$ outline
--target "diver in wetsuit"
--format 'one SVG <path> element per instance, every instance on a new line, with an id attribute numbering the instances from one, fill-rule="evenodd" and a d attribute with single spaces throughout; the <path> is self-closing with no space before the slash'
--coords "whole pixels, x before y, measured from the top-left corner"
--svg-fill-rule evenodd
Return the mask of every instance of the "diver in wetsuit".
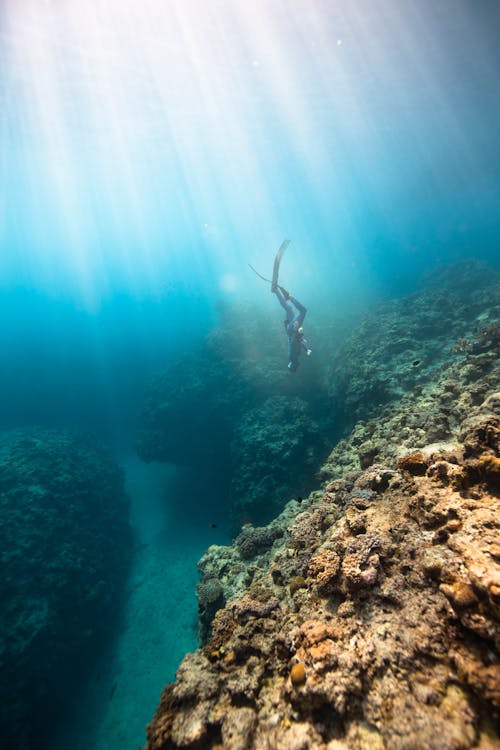
<path id="1" fill-rule="evenodd" d="M 277 252 L 274 260 L 272 280 L 262 275 L 250 264 L 249 265 L 253 272 L 264 281 L 271 283 L 271 290 L 277 297 L 280 304 L 286 312 L 286 319 L 284 323 L 288 338 L 288 368 L 292 373 L 298 369 L 300 356 L 303 348 L 306 352 L 307 356 L 311 356 L 311 351 L 306 340 L 303 335 L 302 325 L 308 310 L 292 296 L 289 293 L 286 289 L 278 284 L 278 277 L 281 260 L 286 249 L 291 242 L 286 238 L 282 243 Z M 296 308 L 297 312 L 294 311 L 292 305 Z"/>
<path id="2" fill-rule="evenodd" d="M 306 355 L 310 357 L 311 351 L 308 346 L 307 340 L 304 338 L 302 325 L 308 310 L 292 296 L 283 287 L 273 284 L 271 290 L 276 295 L 279 302 L 286 312 L 286 318 L 284 322 L 285 327 L 288 337 L 288 369 L 293 372 L 297 371 L 299 364 L 299 360 L 302 349 L 306 350 Z M 292 306 L 296 307 L 296 313 Z"/>

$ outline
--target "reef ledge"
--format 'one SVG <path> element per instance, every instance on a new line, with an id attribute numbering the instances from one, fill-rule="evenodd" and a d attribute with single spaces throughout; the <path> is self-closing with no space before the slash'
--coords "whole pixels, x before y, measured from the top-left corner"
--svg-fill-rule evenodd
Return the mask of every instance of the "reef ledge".
<path id="1" fill-rule="evenodd" d="M 227 603 L 215 613 L 206 645 L 183 658 L 174 683 L 164 689 L 159 707 L 147 731 L 147 750 L 197 749 L 230 750 L 457 750 L 500 748 L 500 630 L 500 418 L 497 399 L 490 397 L 464 423 L 455 447 L 418 451 L 386 465 L 377 464 L 334 480 L 299 504 L 293 500 L 269 527 L 247 528 L 232 548 L 210 548 L 201 565 L 204 578 L 216 578 Z"/>

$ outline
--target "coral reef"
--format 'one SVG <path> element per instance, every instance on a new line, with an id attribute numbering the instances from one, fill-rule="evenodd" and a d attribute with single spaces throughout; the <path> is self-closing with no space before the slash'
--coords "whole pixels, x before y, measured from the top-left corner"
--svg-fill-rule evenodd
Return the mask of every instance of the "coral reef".
<path id="1" fill-rule="evenodd" d="M 423 386 L 417 386 L 397 401 L 382 407 L 377 417 L 358 422 L 348 437 L 337 444 L 319 472 L 320 479 L 326 481 L 341 477 L 347 472 L 367 467 L 376 462 L 392 462 L 405 455 L 405 462 L 413 461 L 418 463 L 423 451 L 443 449 L 457 441 L 464 422 L 471 410 L 487 399 L 482 410 L 495 408 L 495 402 L 500 401 L 500 362 L 498 354 L 498 342 L 487 337 L 480 345 L 463 351 L 459 358 L 448 364 L 444 363 L 433 381 Z M 478 338 L 473 332 L 467 343 L 477 342 Z M 479 337 L 482 329 L 479 322 Z"/>
<path id="2" fill-rule="evenodd" d="M 4 746 L 28 750 L 42 748 L 63 712 L 65 701 L 78 684 L 116 620 L 121 588 L 128 568 L 131 540 L 128 524 L 128 506 L 120 470 L 104 452 L 89 439 L 54 430 L 28 429 L 5 434 L 0 443 L 0 507 L 2 522 L 0 529 L 0 597 L 2 603 L 0 637 L 0 734 Z"/>
<path id="3" fill-rule="evenodd" d="M 249 517 L 261 523 L 272 519 L 280 512 L 292 493 L 299 496 L 306 495 L 313 488 L 315 470 L 327 453 L 325 440 L 317 423 L 311 418 L 307 402 L 297 397 L 274 396 L 269 398 L 262 404 L 246 413 L 235 429 L 232 445 L 232 460 L 234 468 L 232 483 L 232 514 L 240 526 L 243 519 Z"/>
<path id="4" fill-rule="evenodd" d="M 281 511 L 289 498 L 303 496 L 311 489 L 316 471 L 323 482 L 380 462 L 392 461 L 407 453 L 420 452 L 427 444 L 454 442 L 467 409 L 481 402 L 498 376 L 500 289 L 498 272 L 474 260 L 434 269 L 420 290 L 402 299 L 389 300 L 376 308 L 348 335 L 326 326 L 314 354 L 293 378 L 285 368 L 286 342 L 279 316 L 267 317 L 253 307 L 241 305 L 223 309 L 220 324 L 202 343 L 197 352 L 183 357 L 154 379 L 145 399 L 138 442 L 138 454 L 146 461 L 170 461 L 189 466 L 206 477 L 207 483 L 217 483 L 218 511 L 230 517 L 233 530 L 249 520 L 259 526 Z M 325 446 L 336 445 L 324 468 Z"/>
<path id="5" fill-rule="evenodd" d="M 492 749 L 500 746 L 500 507 L 499 490 L 500 439 L 499 276 L 473 261 L 436 271 L 424 290 L 406 299 L 387 303 L 353 332 L 329 373 L 329 395 L 323 404 L 345 431 L 317 475 L 324 485 L 304 499 L 296 496 L 268 526 L 245 525 L 231 547 L 211 546 L 200 562 L 200 648 L 181 662 L 175 682 L 164 689 L 157 712 L 148 729 L 147 750 L 211 748 L 215 750 L 445 750 Z M 252 479 L 250 462 L 238 457 L 234 471 L 246 464 L 249 498 L 253 479 L 267 479 L 271 506 L 278 509 L 264 459 Z M 273 456 L 273 427 L 262 431 L 256 418 L 242 433 L 260 435 Z M 279 464 L 278 452 L 268 466 Z"/>
<path id="6" fill-rule="evenodd" d="M 317 361 L 311 358 L 301 372 L 291 376 L 286 367 L 286 341 L 279 316 L 269 320 L 253 308 L 236 307 L 223 311 L 223 324 L 213 330 L 194 353 L 187 355 L 158 375 L 151 384 L 145 399 L 137 445 L 139 456 L 146 461 L 163 461 L 186 465 L 217 482 L 222 510 L 230 516 L 235 532 L 248 519 L 255 523 L 266 522 L 278 513 L 292 494 L 305 494 L 311 489 L 315 471 L 326 455 L 325 438 L 331 431 L 330 421 L 322 419 L 320 425 L 316 419 L 324 404 Z"/>
<path id="7" fill-rule="evenodd" d="M 498 405 L 498 398 L 488 397 L 463 423 L 459 442 L 449 451 L 429 451 L 393 466 L 376 465 L 329 483 L 323 491 L 314 493 L 299 508 L 294 500 L 267 529 L 255 532 L 267 541 L 254 547 L 252 559 L 241 557 L 242 539 L 232 548 L 211 548 L 200 568 L 226 582 L 227 604 L 214 615 L 211 636 L 205 646 L 182 660 L 175 683 L 165 687 L 157 713 L 148 729 L 148 750 L 208 748 L 230 750 L 348 750 L 428 748 L 432 750 L 461 750 L 499 747 L 500 681 L 500 550 L 499 546 L 500 504 L 496 474 L 484 470 L 483 455 L 499 459 L 500 415 L 487 407 Z"/>
<path id="8" fill-rule="evenodd" d="M 350 335 L 332 360 L 329 376 L 330 399 L 338 408 L 337 419 L 351 428 L 355 421 L 372 416 L 380 417 L 381 407 L 394 402 L 436 381 L 443 367 L 449 367 L 451 360 L 462 352 L 480 356 L 485 348 L 497 355 L 499 350 L 500 284 L 499 274 L 492 268 L 473 259 L 435 269 L 422 279 L 420 290 L 402 299 L 389 300 L 372 311 Z"/>

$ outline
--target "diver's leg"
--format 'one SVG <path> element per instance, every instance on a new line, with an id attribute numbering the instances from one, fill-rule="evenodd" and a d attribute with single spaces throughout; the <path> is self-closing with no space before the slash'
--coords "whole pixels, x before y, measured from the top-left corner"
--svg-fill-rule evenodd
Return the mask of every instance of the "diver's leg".
<path id="1" fill-rule="evenodd" d="M 295 316 L 294 321 L 298 322 L 301 327 L 304 320 L 307 312 L 307 308 L 306 308 L 299 302 L 295 298 L 291 296 L 290 300 L 296 308 L 298 310 L 298 314 Z"/>
<path id="2" fill-rule="evenodd" d="M 278 301 L 283 309 L 286 310 L 287 317 L 293 318 L 293 310 L 290 304 L 286 300 L 283 295 L 280 288 L 278 286 L 273 293 L 278 297 Z"/>
<path id="3" fill-rule="evenodd" d="M 291 306 L 285 299 L 279 287 L 274 291 L 280 304 L 286 312 L 287 320 L 287 324 L 292 320 L 294 315 L 293 310 Z"/>
<path id="4" fill-rule="evenodd" d="M 283 296 L 287 301 L 289 300 L 291 296 L 290 294 L 284 287 L 280 286 L 278 287 Z"/>

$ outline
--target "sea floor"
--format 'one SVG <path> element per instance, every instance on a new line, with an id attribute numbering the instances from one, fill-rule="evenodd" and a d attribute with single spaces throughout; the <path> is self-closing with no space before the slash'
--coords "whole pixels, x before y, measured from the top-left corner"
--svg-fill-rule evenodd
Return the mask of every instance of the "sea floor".
<path id="1" fill-rule="evenodd" d="M 175 467 L 155 464 L 145 464 L 132 454 L 119 459 L 126 475 L 126 484 L 131 503 L 131 522 L 135 536 L 136 550 L 127 589 L 127 597 L 120 630 L 108 652 L 75 702 L 53 745 L 53 750 L 113 750 L 136 749 L 145 743 L 145 729 L 154 714 L 163 686 L 174 679 L 175 672 L 184 654 L 197 648 L 197 633 L 196 584 L 198 580 L 197 562 L 210 544 L 228 543 L 221 530 L 211 528 L 209 502 L 197 517 L 180 509 L 179 488 L 188 486 Z"/>

